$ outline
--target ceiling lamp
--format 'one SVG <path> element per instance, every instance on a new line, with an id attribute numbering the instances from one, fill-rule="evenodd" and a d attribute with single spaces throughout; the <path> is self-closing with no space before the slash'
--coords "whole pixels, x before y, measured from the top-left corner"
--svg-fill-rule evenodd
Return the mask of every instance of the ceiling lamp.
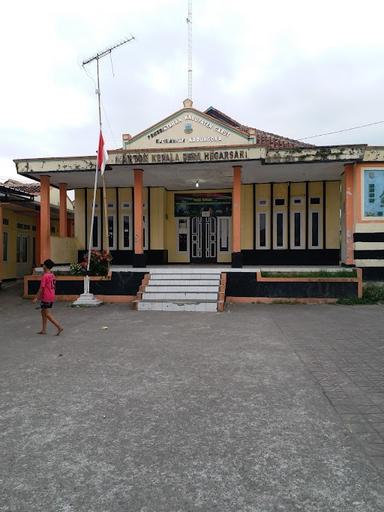
<path id="1" fill-rule="evenodd" d="M 200 184 L 199 186 L 199 179 L 197 179 L 195 183 L 195 187 L 198 188 L 199 188 Z"/>

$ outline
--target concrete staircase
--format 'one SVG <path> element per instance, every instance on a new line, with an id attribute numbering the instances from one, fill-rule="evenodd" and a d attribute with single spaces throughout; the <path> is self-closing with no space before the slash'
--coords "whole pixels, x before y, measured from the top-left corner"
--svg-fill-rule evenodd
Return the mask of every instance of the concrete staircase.
<path id="1" fill-rule="evenodd" d="M 168 268 L 163 270 L 159 269 L 151 270 L 151 273 L 146 275 L 140 288 L 137 300 L 137 309 L 141 311 L 145 310 L 164 311 L 200 311 L 211 312 L 222 311 L 224 307 L 225 283 L 224 278 L 220 271 L 207 269 L 176 269 Z"/>

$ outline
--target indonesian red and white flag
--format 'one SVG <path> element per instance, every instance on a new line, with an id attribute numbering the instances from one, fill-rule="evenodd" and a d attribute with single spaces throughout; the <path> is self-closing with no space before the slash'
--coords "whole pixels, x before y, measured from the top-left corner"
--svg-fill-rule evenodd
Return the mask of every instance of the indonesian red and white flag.
<path id="1" fill-rule="evenodd" d="M 108 161 L 108 155 L 104 145 L 104 139 L 101 131 L 100 130 L 99 141 L 97 159 L 97 168 L 101 173 L 101 175 L 103 175 L 105 170 L 105 167 Z"/>

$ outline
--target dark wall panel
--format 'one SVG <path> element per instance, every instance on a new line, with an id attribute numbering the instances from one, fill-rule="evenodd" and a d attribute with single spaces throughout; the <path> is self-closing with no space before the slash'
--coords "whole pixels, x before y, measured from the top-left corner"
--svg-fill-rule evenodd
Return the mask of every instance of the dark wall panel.
<path id="1" fill-rule="evenodd" d="M 112 272 L 112 280 L 94 281 L 90 281 L 90 291 L 95 294 L 110 295 L 136 295 L 143 278 L 145 274 L 140 272 Z M 84 285 L 82 280 L 64 280 L 66 281 L 56 280 L 56 295 L 75 295 L 83 293 L 84 289 Z M 28 281 L 28 294 L 36 294 L 40 285 L 40 281 Z"/>
<path id="2" fill-rule="evenodd" d="M 376 232 L 374 233 L 354 233 L 354 242 L 384 242 L 384 232 Z"/>
<path id="3" fill-rule="evenodd" d="M 354 258 L 357 259 L 384 259 L 384 250 L 378 250 L 375 249 L 371 250 L 355 250 L 354 253 Z"/>
<path id="4" fill-rule="evenodd" d="M 319 250 L 258 250 L 254 251 L 250 250 L 242 250 L 243 260 L 243 265 L 339 265 L 340 259 L 340 249 L 321 249 Z"/>
<path id="5" fill-rule="evenodd" d="M 229 272 L 227 276 L 226 296 L 243 297 L 298 298 L 318 298 L 353 297 L 357 296 L 357 283 L 353 282 L 343 282 L 339 283 L 331 282 L 257 282 L 255 273 L 243 272 L 245 273 Z"/>
<path id="6" fill-rule="evenodd" d="M 384 266 L 382 267 L 370 267 L 362 268 L 363 276 L 363 280 L 366 281 L 384 281 Z"/>

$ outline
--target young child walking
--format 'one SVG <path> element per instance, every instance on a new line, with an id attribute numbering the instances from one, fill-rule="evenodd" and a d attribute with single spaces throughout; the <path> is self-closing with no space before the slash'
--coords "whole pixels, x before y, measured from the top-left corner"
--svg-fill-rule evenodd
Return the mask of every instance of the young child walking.
<path id="1" fill-rule="evenodd" d="M 55 288 L 56 280 L 54 275 L 51 271 L 54 265 L 53 260 L 48 259 L 43 262 L 43 268 L 44 272 L 41 281 L 40 287 L 36 296 L 32 302 L 36 304 L 39 299 L 41 305 L 42 327 L 38 334 L 45 335 L 47 328 L 47 322 L 50 321 L 57 329 L 57 337 L 63 330 L 63 328 L 57 320 L 53 316 L 51 312 L 55 298 Z"/>

